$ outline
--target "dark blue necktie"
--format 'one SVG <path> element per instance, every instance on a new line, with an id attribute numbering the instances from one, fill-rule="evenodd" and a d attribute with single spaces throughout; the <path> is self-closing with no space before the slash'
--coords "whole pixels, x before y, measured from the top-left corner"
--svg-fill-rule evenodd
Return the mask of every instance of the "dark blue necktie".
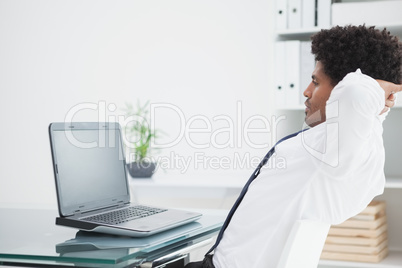
<path id="1" fill-rule="evenodd" d="M 210 253 L 217 247 L 221 240 L 223 236 L 223 234 L 225 230 L 229 224 L 233 215 L 244 197 L 251 183 L 259 174 L 262 167 L 266 164 L 270 157 L 274 154 L 275 150 L 275 147 L 276 146 L 283 141 L 296 136 L 301 132 L 305 131 L 307 129 L 305 129 L 289 135 L 283 138 L 277 142 L 274 147 L 273 146 L 265 156 L 251 176 L 243 188 L 238 198 L 231 209 L 219 233 L 217 237 L 216 242 L 212 247 L 206 254 L 207 255 Z"/>

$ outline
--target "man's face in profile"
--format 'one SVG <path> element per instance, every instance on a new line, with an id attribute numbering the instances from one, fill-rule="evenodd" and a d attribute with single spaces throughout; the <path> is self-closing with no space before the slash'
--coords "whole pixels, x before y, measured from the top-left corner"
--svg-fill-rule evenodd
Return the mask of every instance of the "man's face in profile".
<path id="1" fill-rule="evenodd" d="M 331 83 L 331 79 L 324 73 L 324 67 L 320 61 L 317 61 L 315 68 L 312 74 L 312 81 L 306 89 L 303 94 L 307 99 L 305 102 L 306 107 L 305 112 L 305 121 L 308 126 L 313 127 L 323 122 L 325 122 L 326 118 L 325 110 L 326 104 L 331 92 L 334 87 Z"/>

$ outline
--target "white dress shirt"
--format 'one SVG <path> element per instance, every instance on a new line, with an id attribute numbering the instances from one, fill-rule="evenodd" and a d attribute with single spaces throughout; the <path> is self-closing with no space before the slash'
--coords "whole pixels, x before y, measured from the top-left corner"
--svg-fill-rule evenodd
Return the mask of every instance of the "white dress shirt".
<path id="1" fill-rule="evenodd" d="M 275 268 L 291 228 L 297 219 L 310 219 L 335 224 L 340 223 L 362 211 L 376 195 L 382 194 L 385 185 L 384 166 L 384 152 L 382 136 L 382 123 L 385 117 L 379 115 L 385 105 L 385 93 L 375 80 L 357 71 L 347 75 L 332 91 L 326 107 L 327 121 L 279 144 L 276 148 L 276 153 L 262 170 L 260 175 L 252 182 L 245 196 L 224 233 L 223 237 L 214 254 L 213 261 L 216 268 Z"/>

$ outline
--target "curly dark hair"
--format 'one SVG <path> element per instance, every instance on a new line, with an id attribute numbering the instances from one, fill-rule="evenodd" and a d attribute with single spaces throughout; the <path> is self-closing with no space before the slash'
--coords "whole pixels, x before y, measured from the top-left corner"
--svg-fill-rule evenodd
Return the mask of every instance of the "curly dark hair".
<path id="1" fill-rule="evenodd" d="M 324 71 L 332 81 L 333 86 L 337 84 L 349 73 L 355 71 L 360 68 L 363 73 L 375 79 L 379 79 L 389 81 L 395 83 L 401 84 L 402 44 L 397 37 L 392 35 L 385 28 L 381 31 L 372 27 L 366 27 L 365 25 L 357 26 L 348 25 L 344 27 L 336 26 L 330 29 L 322 30 L 311 37 L 312 41 L 312 51 L 316 61 L 320 61 L 324 67 Z"/>

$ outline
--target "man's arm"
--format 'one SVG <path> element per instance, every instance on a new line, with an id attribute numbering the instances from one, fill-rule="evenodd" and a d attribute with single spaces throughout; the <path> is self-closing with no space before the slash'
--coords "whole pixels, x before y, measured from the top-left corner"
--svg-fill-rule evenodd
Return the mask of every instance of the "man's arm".
<path id="1" fill-rule="evenodd" d="M 318 170 L 337 180 L 341 180 L 347 177 L 354 172 L 365 163 L 365 159 L 370 153 L 371 147 L 381 145 L 373 143 L 372 137 L 381 132 L 381 124 L 378 119 L 381 112 L 385 106 L 384 92 L 376 81 L 358 71 L 357 71 L 346 76 L 333 90 L 330 97 L 327 102 L 326 111 L 327 118 L 325 124 L 321 126 L 322 138 L 317 137 L 317 148 L 323 152 L 320 158 L 321 164 Z"/>

